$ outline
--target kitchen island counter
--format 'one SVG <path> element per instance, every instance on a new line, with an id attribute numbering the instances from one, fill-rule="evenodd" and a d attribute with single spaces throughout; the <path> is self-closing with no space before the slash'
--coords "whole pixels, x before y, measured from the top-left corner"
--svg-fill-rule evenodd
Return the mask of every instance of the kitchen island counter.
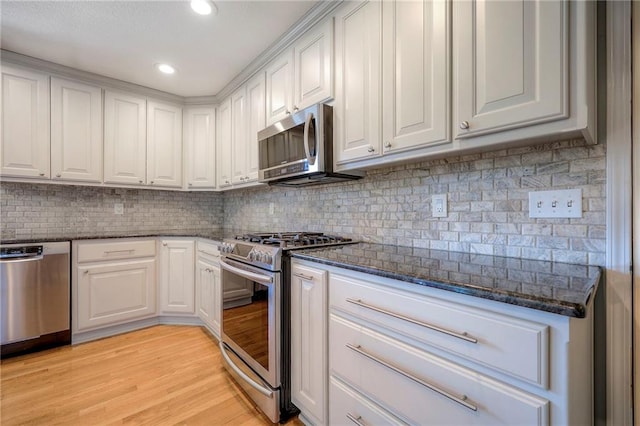
<path id="1" fill-rule="evenodd" d="M 515 305 L 577 318 L 584 318 L 593 306 L 593 301 L 601 276 L 601 268 L 597 266 L 579 265 L 548 261 L 486 255 L 367 243 L 357 243 L 343 246 L 292 251 L 292 257 L 379 276 Z"/>

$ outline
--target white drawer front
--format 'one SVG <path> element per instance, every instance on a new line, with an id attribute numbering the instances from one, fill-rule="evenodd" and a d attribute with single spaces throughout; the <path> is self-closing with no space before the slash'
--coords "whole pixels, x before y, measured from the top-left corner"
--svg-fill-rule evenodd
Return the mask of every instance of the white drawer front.
<path id="1" fill-rule="evenodd" d="M 332 373 L 350 383 L 392 413 L 412 424 L 491 425 L 546 425 L 549 421 L 549 402 L 545 400 L 494 380 L 488 377 L 397 341 L 364 327 L 332 314 L 330 318 L 330 369 Z"/>
<path id="2" fill-rule="evenodd" d="M 330 305 L 332 309 L 349 313 L 408 337 L 475 361 L 517 378 L 548 389 L 548 374 L 549 352 L 548 345 L 548 326 L 484 310 L 456 304 L 367 282 L 359 281 L 338 275 L 332 275 L 330 282 Z"/>
<path id="3" fill-rule="evenodd" d="M 406 425 L 406 423 L 387 412 L 376 404 L 364 397 L 356 391 L 334 377 L 330 377 L 330 383 L 329 394 L 330 402 L 329 425 L 351 425 L 355 426 L 358 422 L 363 425 Z"/>
<path id="4" fill-rule="evenodd" d="M 198 257 L 203 257 L 208 259 L 208 260 L 217 262 L 220 257 L 220 254 L 218 245 L 213 243 L 208 242 L 198 241 L 196 247 Z"/>
<path id="5" fill-rule="evenodd" d="M 115 260 L 120 259 L 126 259 L 144 257 L 153 257 L 156 253 L 156 244 L 155 240 L 144 240 L 140 241 L 125 241 L 103 242 L 83 242 L 78 244 L 78 263 Z"/>

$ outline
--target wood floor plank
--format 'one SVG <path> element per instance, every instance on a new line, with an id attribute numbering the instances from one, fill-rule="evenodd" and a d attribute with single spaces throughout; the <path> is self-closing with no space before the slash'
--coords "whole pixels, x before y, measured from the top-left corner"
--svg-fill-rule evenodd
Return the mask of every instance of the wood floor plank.
<path id="1" fill-rule="evenodd" d="M 224 370 L 217 343 L 203 328 L 184 326 L 157 326 L 76 346 L 70 346 L 3 360 L 0 364 L 0 422 L 3 426 L 20 425 L 176 425 L 271 425 L 270 421 L 261 413 Z M 302 425 L 298 419 L 293 419 L 288 425 Z"/>

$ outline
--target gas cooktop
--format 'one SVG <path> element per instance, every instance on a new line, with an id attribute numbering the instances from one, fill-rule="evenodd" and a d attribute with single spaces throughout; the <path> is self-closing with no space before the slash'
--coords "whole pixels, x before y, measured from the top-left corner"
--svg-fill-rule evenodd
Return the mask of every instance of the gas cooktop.
<path id="1" fill-rule="evenodd" d="M 276 233 L 250 233 L 235 237 L 234 240 L 242 241 L 264 245 L 275 246 L 283 248 L 310 247 L 324 245 L 351 243 L 352 239 L 344 237 L 332 235 L 326 235 L 320 232 L 278 232 Z"/>

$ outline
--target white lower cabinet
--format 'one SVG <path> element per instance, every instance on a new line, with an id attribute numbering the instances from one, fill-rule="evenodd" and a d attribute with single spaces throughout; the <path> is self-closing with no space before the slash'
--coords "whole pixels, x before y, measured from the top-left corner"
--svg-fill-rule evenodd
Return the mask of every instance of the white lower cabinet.
<path id="1" fill-rule="evenodd" d="M 197 247 L 196 274 L 195 280 L 196 287 L 197 315 L 214 335 L 219 338 L 220 334 L 221 306 L 221 295 L 219 257 L 220 257 L 217 246 L 208 243 L 198 242 Z"/>
<path id="2" fill-rule="evenodd" d="M 308 424 L 543 425 L 593 424 L 593 318 L 591 311 L 583 320 L 418 285 L 294 258 L 292 269 L 291 306 L 292 359 L 291 386 L 293 403 L 302 411 L 301 419 Z"/>
<path id="3" fill-rule="evenodd" d="M 73 304 L 72 321 L 73 334 L 119 324 L 156 315 L 156 279 L 155 240 L 122 241 L 118 242 L 97 240 L 78 242 L 74 241 L 73 246 L 74 259 L 72 279 Z"/>
<path id="4" fill-rule="evenodd" d="M 159 305 L 161 314 L 195 314 L 195 293 L 194 266 L 195 262 L 194 251 L 194 240 L 180 240 L 166 239 L 160 241 L 159 286 Z"/>
<path id="5" fill-rule="evenodd" d="M 291 395 L 292 401 L 301 411 L 301 415 L 304 420 L 318 425 L 327 423 L 327 355 L 326 351 L 327 339 L 327 272 L 316 268 L 302 265 L 294 261 L 292 265 L 291 276 Z"/>

